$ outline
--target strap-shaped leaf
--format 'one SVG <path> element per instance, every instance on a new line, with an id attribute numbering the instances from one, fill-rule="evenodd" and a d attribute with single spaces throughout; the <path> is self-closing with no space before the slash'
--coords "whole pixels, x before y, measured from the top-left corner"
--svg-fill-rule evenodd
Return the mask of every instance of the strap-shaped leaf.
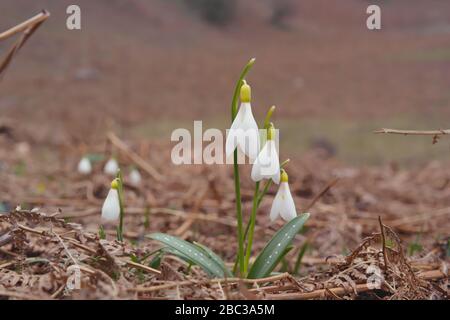
<path id="1" fill-rule="evenodd" d="M 195 242 L 194 241 L 194 245 L 195 245 L 200 249 L 204 251 L 213 261 L 223 269 L 226 275 L 226 276 L 231 277 L 232 275 L 228 268 L 226 266 L 223 260 L 215 253 L 209 248 L 206 246 L 202 244 Z"/>
<path id="2" fill-rule="evenodd" d="M 171 247 L 166 247 L 162 249 L 162 252 L 166 254 L 171 254 L 176 256 L 180 258 L 186 262 L 190 265 L 195 265 L 196 263 L 191 259 L 187 256 L 181 252 Z"/>
<path id="3" fill-rule="evenodd" d="M 162 243 L 170 248 L 170 252 L 187 261 L 191 263 L 195 264 L 199 266 L 212 277 L 225 277 L 225 272 L 221 266 L 214 260 L 202 249 L 193 244 L 174 236 L 166 234 L 160 233 L 154 233 L 146 236 L 151 239 L 156 240 Z"/>
<path id="4" fill-rule="evenodd" d="M 290 221 L 283 226 L 273 237 L 258 256 L 252 266 L 248 275 L 248 278 L 255 279 L 269 276 L 286 252 L 286 249 L 291 243 L 296 234 L 300 231 L 306 221 L 309 217 L 309 213 L 303 213 Z"/>

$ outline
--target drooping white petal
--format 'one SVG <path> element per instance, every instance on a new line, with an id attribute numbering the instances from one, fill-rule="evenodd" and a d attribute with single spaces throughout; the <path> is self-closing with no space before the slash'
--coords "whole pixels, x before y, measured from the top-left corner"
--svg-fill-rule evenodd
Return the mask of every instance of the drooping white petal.
<path id="1" fill-rule="evenodd" d="M 253 164 L 251 174 L 251 179 L 256 182 L 259 181 L 260 181 L 264 178 L 263 177 L 261 174 L 261 166 L 259 158 L 260 158 L 259 155 Z"/>
<path id="2" fill-rule="evenodd" d="M 134 169 L 130 172 L 129 177 L 130 183 L 134 185 L 139 185 L 141 181 L 142 180 L 141 175 L 137 169 Z"/>
<path id="3" fill-rule="evenodd" d="M 105 165 L 104 169 L 104 173 L 112 176 L 116 175 L 119 168 L 117 161 L 113 158 L 112 158 L 108 160 L 108 161 Z"/>
<path id="4" fill-rule="evenodd" d="M 276 145 L 274 140 L 271 140 L 267 141 L 268 150 L 270 161 L 269 159 L 270 164 L 268 168 L 264 168 L 264 173 L 267 177 L 272 179 L 276 184 L 279 184 L 280 180 L 280 168 L 279 157 L 277 152 Z"/>
<path id="5" fill-rule="evenodd" d="M 250 103 L 242 103 L 241 108 L 244 110 L 242 122 L 242 128 L 245 132 L 244 137 L 238 141 L 240 149 L 253 161 L 258 156 L 260 143 L 258 126 L 253 116 L 251 107 Z"/>
<path id="6" fill-rule="evenodd" d="M 282 207 L 280 213 L 281 217 L 286 221 L 289 221 L 296 217 L 297 215 L 294 201 L 292 197 L 288 183 L 289 182 L 283 182 L 280 186 L 281 197 L 283 202 Z"/>
<path id="7" fill-rule="evenodd" d="M 270 213 L 270 218 L 271 222 L 275 221 L 278 217 L 280 213 L 281 209 L 281 204 L 282 206 L 281 200 L 281 196 L 280 198 L 279 193 L 278 191 L 273 201 Z"/>
<path id="8" fill-rule="evenodd" d="M 109 191 L 107 196 L 102 207 L 102 213 L 101 215 L 102 219 L 111 221 L 116 220 L 119 218 L 120 214 L 120 208 L 118 190 L 116 189 L 111 188 Z"/>
<path id="9" fill-rule="evenodd" d="M 251 176 L 254 181 L 259 181 L 263 179 L 271 179 L 277 184 L 279 184 L 280 178 L 280 167 L 278 155 L 276 151 L 276 146 L 274 140 L 268 140 L 259 154 L 254 163 L 252 169 Z"/>
<path id="10" fill-rule="evenodd" d="M 263 148 L 258 155 L 252 166 L 251 177 L 254 182 L 259 181 L 263 179 L 264 177 L 262 173 L 262 167 L 267 165 L 270 161 L 270 158 L 268 154 L 268 147 L 267 143 L 266 143 Z"/>
<path id="11" fill-rule="evenodd" d="M 257 157 L 259 149 L 259 132 L 257 124 L 253 116 L 250 103 L 241 103 L 240 108 L 236 116 L 228 133 L 226 143 L 226 157 L 229 157 L 233 152 L 237 146 L 251 159 L 253 160 Z"/>
<path id="12" fill-rule="evenodd" d="M 274 199 L 270 214 L 270 218 L 272 222 L 280 215 L 284 220 L 289 221 L 296 217 L 297 215 L 294 201 L 291 194 L 288 182 L 281 182 L 280 186 Z"/>
<path id="13" fill-rule="evenodd" d="M 227 138 L 226 141 L 226 157 L 228 157 L 233 153 L 237 146 L 238 137 L 238 133 L 241 133 L 237 130 L 241 128 L 243 115 L 244 111 L 242 108 L 239 108 L 238 112 L 228 132 Z"/>
<path id="14" fill-rule="evenodd" d="M 78 172 L 82 174 L 87 174 L 91 173 L 92 169 L 91 163 L 89 159 L 87 157 L 83 157 L 78 164 Z"/>

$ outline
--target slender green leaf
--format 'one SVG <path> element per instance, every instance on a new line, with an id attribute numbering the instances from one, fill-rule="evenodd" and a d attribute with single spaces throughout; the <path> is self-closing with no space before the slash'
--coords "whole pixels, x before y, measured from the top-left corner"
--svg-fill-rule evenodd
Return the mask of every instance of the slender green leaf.
<path id="1" fill-rule="evenodd" d="M 450 257 L 450 239 L 447 240 L 447 241 L 446 256 L 449 257 Z"/>
<path id="2" fill-rule="evenodd" d="M 146 207 L 144 214 L 144 228 L 147 229 L 150 227 L 150 208 L 148 207 Z"/>
<path id="3" fill-rule="evenodd" d="M 104 230 L 104 227 L 101 225 L 100 224 L 99 231 L 99 238 L 102 239 L 106 239 L 106 234 Z"/>
<path id="4" fill-rule="evenodd" d="M 157 269 L 161 268 L 160 267 L 163 255 L 163 252 L 161 251 L 155 255 L 151 260 L 148 265 L 152 268 Z"/>
<path id="5" fill-rule="evenodd" d="M 200 244 L 201 243 L 194 242 L 194 246 L 195 245 L 205 252 L 212 260 L 222 268 L 227 276 L 231 277 L 232 275 L 231 273 L 226 266 L 223 260 L 215 253 L 209 248 L 204 245 Z"/>
<path id="6" fill-rule="evenodd" d="M 268 243 L 256 259 L 247 277 L 253 279 L 267 277 L 274 269 L 282 258 L 286 253 L 286 249 L 291 243 L 293 239 L 303 226 L 306 221 L 309 217 L 309 213 L 305 213 L 298 216 L 287 223 L 278 231 Z"/>
<path id="7" fill-rule="evenodd" d="M 307 242 L 305 242 L 302 246 L 298 254 L 294 269 L 294 274 L 298 274 L 299 269 L 303 258 L 309 246 L 309 243 Z"/>
<path id="8" fill-rule="evenodd" d="M 286 248 L 280 258 L 278 263 L 281 262 L 282 266 L 280 271 L 283 272 L 288 272 L 289 266 L 288 262 L 286 258 L 286 256 L 293 248 L 293 246 L 290 246 Z"/>
<path id="9" fill-rule="evenodd" d="M 186 255 L 183 253 L 177 250 L 170 247 L 166 247 L 160 250 L 165 254 L 169 254 L 174 255 L 180 258 L 190 265 L 195 264 L 195 262 Z"/>
<path id="10" fill-rule="evenodd" d="M 202 249 L 195 245 L 179 238 L 167 234 L 159 233 L 154 233 L 145 236 L 151 239 L 156 240 L 164 244 L 170 248 L 167 251 L 179 257 L 188 262 L 199 266 L 212 277 L 225 277 L 225 272 L 221 266 L 213 259 Z"/>

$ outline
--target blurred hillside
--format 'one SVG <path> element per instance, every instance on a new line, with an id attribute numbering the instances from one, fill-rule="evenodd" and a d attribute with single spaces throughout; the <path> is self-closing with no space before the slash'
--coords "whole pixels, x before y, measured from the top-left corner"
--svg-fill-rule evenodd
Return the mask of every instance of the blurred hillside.
<path id="1" fill-rule="evenodd" d="M 321 119 L 315 128 L 332 141 L 338 131 L 346 130 L 349 136 L 369 133 L 380 124 L 399 124 L 416 128 L 447 128 L 450 103 L 450 2 L 442 0 L 416 0 L 374 1 L 382 6 L 382 30 L 374 32 L 366 29 L 366 7 L 373 2 L 358 0 L 335 1 L 317 0 L 292 1 L 250 0 L 221 1 L 185 0 L 95 0 L 5 0 L 0 2 L 0 31 L 28 18 L 45 7 L 53 15 L 34 36 L 15 60 L 0 84 L 0 116 L 39 126 L 36 139 L 42 134 L 56 143 L 66 143 L 68 138 L 79 142 L 115 124 L 151 136 L 162 130 L 167 141 L 166 130 L 182 123 L 190 123 L 195 119 L 211 119 L 217 123 L 228 121 L 230 97 L 236 77 L 244 63 L 251 57 L 257 57 L 257 64 L 248 79 L 254 87 L 255 113 L 261 118 L 268 106 L 276 104 L 279 123 L 291 128 L 293 145 L 297 144 L 302 127 L 309 127 L 306 119 Z M 82 31 L 70 31 L 65 28 L 66 6 L 77 3 L 82 9 Z M 352 147 L 357 150 L 365 143 L 357 139 Z M 0 44 L 1 54 L 8 48 L 9 42 Z M 304 133 L 313 140 L 317 135 Z"/>

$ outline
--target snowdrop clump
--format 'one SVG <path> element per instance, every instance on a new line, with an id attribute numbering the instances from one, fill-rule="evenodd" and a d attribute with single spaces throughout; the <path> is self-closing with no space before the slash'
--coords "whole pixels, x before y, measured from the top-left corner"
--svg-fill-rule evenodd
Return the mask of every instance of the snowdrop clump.
<path id="1" fill-rule="evenodd" d="M 90 161 L 89 158 L 85 157 L 83 157 L 78 164 L 78 172 L 85 175 L 90 174 L 92 171 L 92 166 Z"/>
<path id="2" fill-rule="evenodd" d="M 216 254 L 210 249 L 196 242 L 192 243 L 172 235 L 157 233 L 146 235 L 150 239 L 161 242 L 166 250 L 158 250 L 159 254 L 169 254 L 174 255 L 192 265 L 197 265 L 206 271 L 208 275 L 221 278 L 233 276 L 255 279 L 270 276 L 292 247 L 291 243 L 309 217 L 309 213 L 297 214 L 294 201 L 288 185 L 288 176 L 284 168 L 289 160 L 280 163 L 275 139 L 276 131 L 270 120 L 275 107 L 273 105 L 267 112 L 261 132 L 266 141 L 260 150 L 260 131 L 252 112 L 251 99 L 251 87 L 245 80 L 245 76 L 256 61 L 252 58 L 242 71 L 236 84 L 231 105 L 231 114 L 232 122 L 226 138 L 226 156 L 233 154 L 233 169 L 235 196 L 238 248 L 233 270 L 228 269 L 227 264 Z M 272 238 L 253 260 L 251 258 L 253 241 L 258 209 L 263 199 L 273 183 L 280 185 L 273 201 L 269 217 L 272 222 L 280 217 L 287 222 L 274 234 Z M 244 216 L 241 195 L 240 173 L 238 159 L 239 150 L 245 154 L 253 162 L 251 177 L 255 184 L 252 208 L 248 225 L 244 227 Z M 117 217 L 119 211 L 121 222 L 118 228 L 118 240 L 121 241 L 123 213 L 122 181 L 119 170 L 117 192 L 113 192 L 116 188 L 113 184 L 110 193 L 105 201 L 103 214 Z M 131 183 L 141 181 L 139 172 L 131 171 L 129 177 Z M 263 188 L 259 185 L 264 182 Z"/>
<path id="3" fill-rule="evenodd" d="M 240 268 L 240 274 L 246 275 L 250 274 L 249 269 L 257 213 L 260 203 L 270 187 L 271 183 L 280 184 L 278 192 L 273 201 L 270 217 L 272 222 L 279 217 L 289 222 L 297 217 L 295 205 L 289 189 L 287 173 L 282 168 L 287 162 L 280 164 L 275 138 L 276 131 L 270 120 L 275 107 L 270 108 L 265 119 L 263 129 L 267 138 L 264 145 L 260 150 L 260 143 L 259 130 L 251 109 L 251 87 L 243 78 L 255 60 L 251 60 L 244 70 L 238 82 L 232 104 L 232 125 L 228 132 L 226 143 L 226 153 L 227 157 L 234 152 L 234 172 L 239 249 L 235 266 Z M 240 177 L 237 161 L 237 150 L 240 150 L 252 160 L 254 160 L 250 176 L 255 183 L 253 202 L 249 223 L 244 234 L 240 186 Z M 260 191 L 260 184 L 263 180 L 267 180 L 264 189 Z M 237 94 L 239 90 L 240 106 L 237 111 L 238 100 Z M 247 240 L 246 248 L 243 247 Z M 272 254 L 270 258 L 276 256 Z"/>

